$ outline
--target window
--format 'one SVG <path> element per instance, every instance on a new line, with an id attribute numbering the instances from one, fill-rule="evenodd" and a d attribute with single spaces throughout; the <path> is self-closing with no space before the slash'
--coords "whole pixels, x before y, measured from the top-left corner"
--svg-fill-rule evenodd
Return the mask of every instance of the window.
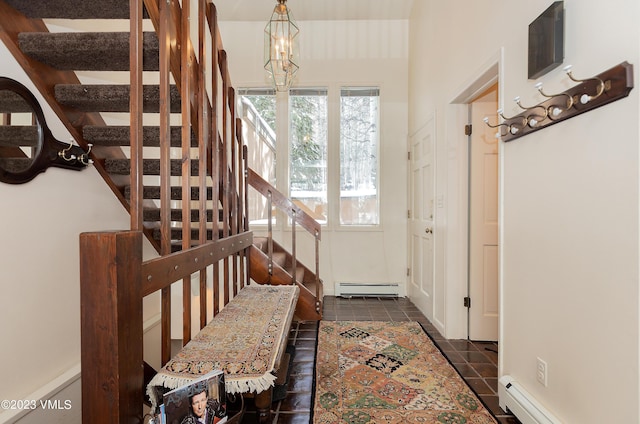
<path id="1" fill-rule="evenodd" d="M 379 132 L 379 88 L 342 88 L 340 98 L 340 225 L 379 225 L 378 178 Z"/>
<path id="2" fill-rule="evenodd" d="M 303 204 L 314 213 L 317 219 L 325 221 L 328 213 L 327 202 L 327 162 L 328 128 L 327 122 L 328 114 L 327 89 L 292 89 L 289 93 L 289 137 L 290 141 L 289 152 L 289 168 L 290 196 L 292 200 Z"/>
<path id="3" fill-rule="evenodd" d="M 242 111 L 244 139 L 248 146 L 250 167 L 298 204 L 310 210 L 318 221 L 325 223 L 335 223 L 343 227 L 372 226 L 379 225 L 379 138 L 379 87 L 342 87 L 339 91 L 321 87 L 317 88 L 294 88 L 288 92 L 276 93 L 271 89 L 239 89 L 240 110 Z M 266 204 L 250 190 L 250 218 L 252 223 L 266 222 Z M 276 133 L 282 140 L 288 137 L 289 143 L 276 144 Z M 280 158 L 288 157 L 287 161 L 276 161 L 276 152 Z M 330 124 L 331 117 L 339 118 L 339 122 Z M 277 121 L 288 117 L 288 124 Z M 283 184 L 288 179 L 288 188 Z M 276 172 L 279 177 L 276 185 Z"/>

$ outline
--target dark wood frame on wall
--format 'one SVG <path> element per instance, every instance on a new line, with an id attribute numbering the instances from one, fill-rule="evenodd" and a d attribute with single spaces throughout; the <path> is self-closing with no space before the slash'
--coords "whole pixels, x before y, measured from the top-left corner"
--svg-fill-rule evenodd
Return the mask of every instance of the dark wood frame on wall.
<path id="1" fill-rule="evenodd" d="M 528 28 L 528 79 L 535 79 L 547 73 L 561 64 L 564 59 L 564 1 L 556 1 L 531 23 Z"/>

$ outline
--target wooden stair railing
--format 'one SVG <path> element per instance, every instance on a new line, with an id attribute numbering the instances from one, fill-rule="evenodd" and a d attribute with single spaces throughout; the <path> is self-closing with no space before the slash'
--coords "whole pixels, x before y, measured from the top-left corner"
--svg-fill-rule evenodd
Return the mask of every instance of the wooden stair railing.
<path id="1" fill-rule="evenodd" d="M 97 418 L 113 423 L 140 422 L 145 370 L 142 358 L 142 306 L 144 298 L 160 291 L 161 319 L 161 359 L 164 364 L 171 355 L 171 285 L 177 281 L 183 284 L 183 344 L 191 337 L 191 276 L 198 274 L 200 294 L 212 289 L 213 306 L 206 296 L 199 296 L 200 328 L 249 281 L 250 264 L 246 258 L 254 237 L 248 228 L 247 199 L 248 169 L 240 119 L 236 116 L 234 92 L 218 27 L 215 6 L 205 0 L 85 0 L 72 11 L 67 10 L 74 2 L 59 0 L 0 0 L 0 37 L 79 145 L 87 148 L 86 136 L 108 128 L 100 109 L 83 108 L 83 103 L 64 102 L 59 94 L 71 91 L 90 93 L 92 88 L 82 85 L 72 68 L 57 69 L 21 52 L 19 36 L 48 33 L 45 18 L 90 19 L 130 19 L 128 110 L 130 119 L 127 144 L 94 144 L 91 154 L 96 169 L 131 215 L 130 231 L 87 233 L 80 235 L 81 324 L 82 332 L 81 350 L 83 369 L 100 371 L 83 373 L 83 422 Z M 141 58 L 147 53 L 142 21 L 149 18 L 153 24 L 159 47 L 159 66 L 158 105 L 154 111 L 147 110 L 147 96 L 152 88 L 144 84 L 143 70 L 150 70 Z M 145 261 L 142 257 L 143 233 L 158 252 L 160 257 Z M 275 195 L 275 204 L 290 208 L 294 224 L 307 225 L 305 216 Z M 321 299 L 318 260 L 319 227 L 311 232 L 316 239 L 316 299 Z M 159 127 L 145 126 L 143 111 L 159 113 Z M 178 113 L 181 117 L 180 127 L 171 126 L 168 115 Z M 197 41 L 190 40 L 189 25 L 197 27 Z M 146 149 L 155 145 L 160 152 L 148 157 Z M 148 216 L 158 216 L 159 224 L 154 226 Z M 158 183 L 156 187 L 147 180 L 152 174 Z M 180 209 L 172 209 L 173 202 L 181 202 Z M 120 146 L 131 146 L 129 156 Z M 197 13 L 191 14 L 192 3 L 197 5 Z M 100 16 L 91 16 L 92 9 L 98 11 Z M 188 18 L 197 15 L 197 24 Z M 81 17 L 73 16 L 81 8 Z"/>
<path id="2" fill-rule="evenodd" d="M 144 183 L 142 51 L 142 2 L 131 0 L 130 5 L 131 42 L 130 61 L 131 70 L 130 121 L 130 189 L 131 233 L 82 234 L 82 279 L 84 308 L 82 354 L 87 363 L 106 356 L 97 349 L 107 343 L 116 346 L 125 356 L 97 376 L 83 374 L 83 422 L 99 416 L 110 422 L 135 422 L 135 399 L 142 399 L 141 373 L 133 364 L 141 362 L 140 341 L 135 339 L 139 336 L 143 297 L 161 291 L 162 364 L 170 359 L 171 339 L 171 284 L 181 280 L 183 288 L 183 345 L 189 341 L 191 334 L 191 276 L 197 272 L 200 280 L 200 293 L 206 293 L 208 266 L 213 266 L 213 314 L 219 310 L 221 284 L 224 305 L 230 300 L 230 284 L 234 296 L 248 279 L 244 256 L 251 243 L 252 235 L 236 218 L 246 215 L 238 188 L 244 185 L 241 161 L 243 155 L 237 155 L 241 141 L 229 127 L 235 120 L 234 98 L 227 70 L 226 56 L 220 46 L 214 6 L 202 0 L 198 1 L 198 58 L 194 57 L 189 32 L 190 0 L 182 0 L 181 9 L 177 2 L 145 1 L 147 11 L 156 26 L 160 42 L 160 229 L 161 237 L 159 258 L 144 262 L 140 260 L 141 245 L 137 236 L 144 227 Z M 182 127 L 181 167 L 182 229 L 180 251 L 173 254 L 170 199 L 172 171 L 170 149 L 170 73 L 180 90 Z M 91 307 L 97 306 L 100 297 L 110 295 L 90 288 L 96 281 L 108 280 L 104 287 L 115 287 L 116 295 L 106 312 L 109 334 L 97 332 L 96 328 L 104 317 L 91 312 Z M 192 161 L 197 161 L 198 214 L 198 240 L 194 248 L 192 243 L 191 200 L 193 173 Z M 213 41 L 212 106 L 208 102 L 209 96 L 206 91 L 205 26 L 209 29 Z M 126 273 L 117 272 L 115 277 L 97 277 L 98 270 L 122 266 L 117 259 L 124 253 L 127 259 Z M 218 225 L 217 214 L 209 214 L 207 203 L 209 188 L 216 210 L 220 198 L 222 209 L 222 222 Z M 207 296 L 200 295 L 200 327 L 207 323 Z M 117 376 L 121 378 L 114 387 L 107 387 L 98 380 L 107 376 Z M 197 138 L 197 158 L 192 157 L 192 132 Z M 100 260 L 91 262 L 96 252 L 100 252 Z M 208 223 L 207 216 L 217 217 L 213 223 Z M 222 94 L 218 96 L 219 78 L 222 85 Z M 136 344 L 136 349 L 126 349 L 129 343 Z M 118 404 L 113 409 L 114 393 Z M 121 299 L 120 290 L 129 298 Z M 103 252 L 104 245 L 114 247 Z M 131 331 L 130 321 L 137 323 Z M 130 330 L 118 332 L 123 326 Z M 213 231 L 208 231 L 209 224 L 213 225 Z M 135 384 L 127 384 L 133 377 Z M 131 285 L 139 288 L 125 288 Z"/>
<path id="3" fill-rule="evenodd" d="M 298 225 L 314 238 L 315 250 L 315 270 L 314 274 L 315 306 L 316 313 L 321 315 L 322 307 L 322 284 L 319 269 L 319 245 L 321 238 L 321 225 L 306 211 L 292 201 L 254 171 L 250 167 L 247 171 L 247 183 L 267 199 L 267 254 L 269 263 L 268 270 L 270 280 L 274 269 L 274 261 L 273 220 L 272 213 L 274 206 L 286 214 L 291 221 L 291 255 L 290 266 L 291 284 L 303 283 L 297 278 L 298 261 L 296 253 L 296 230 Z"/>

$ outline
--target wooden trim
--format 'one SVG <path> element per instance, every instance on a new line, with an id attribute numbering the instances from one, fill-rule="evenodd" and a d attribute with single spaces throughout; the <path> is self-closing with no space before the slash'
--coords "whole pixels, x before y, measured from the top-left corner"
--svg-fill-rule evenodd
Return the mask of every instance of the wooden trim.
<path id="1" fill-rule="evenodd" d="M 160 2 L 158 36 L 159 40 L 160 84 L 160 177 L 160 226 L 161 233 L 160 254 L 164 256 L 171 253 L 171 219 L 170 215 L 171 203 L 171 184 L 170 177 L 171 171 L 170 94 L 170 80 L 171 32 L 171 9 L 167 2 Z M 171 290 L 168 286 L 161 291 L 161 363 L 166 363 L 171 357 Z"/>
<path id="2" fill-rule="evenodd" d="M 80 235 L 81 358 L 82 368 L 82 410 L 83 422 L 91 422 L 100 416 L 100 421 L 114 423 L 138 423 L 142 412 L 143 387 L 144 383 L 142 338 L 143 332 L 142 298 L 140 288 L 140 266 L 142 258 L 142 232 L 84 233 Z"/>
<path id="3" fill-rule="evenodd" d="M 141 270 L 143 282 L 142 287 L 142 295 L 146 296 L 192 274 L 197 271 L 244 249 L 253 243 L 253 233 L 249 231 L 215 241 L 210 241 L 204 245 L 195 247 L 186 251 L 182 251 L 144 262 Z"/>
<path id="4" fill-rule="evenodd" d="M 130 171 L 130 205 L 131 229 L 136 232 L 143 229 L 143 133 L 143 31 L 142 27 L 143 17 L 143 2 L 130 1 L 130 53 L 129 57 L 130 65 L 130 144 L 131 148 Z"/>

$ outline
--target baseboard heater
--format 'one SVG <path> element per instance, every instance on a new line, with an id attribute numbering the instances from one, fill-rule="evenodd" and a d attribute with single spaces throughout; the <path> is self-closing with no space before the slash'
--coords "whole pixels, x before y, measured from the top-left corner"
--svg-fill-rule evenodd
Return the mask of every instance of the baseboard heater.
<path id="1" fill-rule="evenodd" d="M 500 407 L 506 411 L 508 410 L 516 416 L 522 424 L 562 424 L 562 422 L 554 416 L 547 410 L 518 383 L 510 376 L 507 375 L 500 378 L 498 390 Z"/>
<path id="2" fill-rule="evenodd" d="M 335 295 L 342 297 L 398 297 L 399 293 L 399 283 L 368 283 L 346 282 L 337 282 L 335 288 Z"/>

